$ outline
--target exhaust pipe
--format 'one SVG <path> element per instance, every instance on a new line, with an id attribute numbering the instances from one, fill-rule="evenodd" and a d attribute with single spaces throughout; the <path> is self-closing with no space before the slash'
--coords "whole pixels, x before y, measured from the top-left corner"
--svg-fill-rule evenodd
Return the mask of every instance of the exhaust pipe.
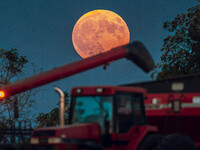
<path id="1" fill-rule="evenodd" d="M 60 96 L 60 111 L 59 115 L 60 127 L 63 127 L 65 123 L 65 118 L 64 113 L 65 109 L 64 111 L 65 103 L 65 97 L 64 93 L 60 88 L 56 87 L 54 87 L 54 89 Z"/>

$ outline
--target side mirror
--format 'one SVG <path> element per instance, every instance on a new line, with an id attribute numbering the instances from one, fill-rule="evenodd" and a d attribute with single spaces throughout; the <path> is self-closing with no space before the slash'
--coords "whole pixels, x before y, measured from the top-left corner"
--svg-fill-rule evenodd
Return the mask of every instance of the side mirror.
<path id="1" fill-rule="evenodd" d="M 141 68 L 146 72 L 148 72 L 152 70 L 154 66 L 154 62 L 150 54 L 146 48 L 141 42 L 137 41 L 134 42 L 130 44 L 125 46 L 125 47 L 127 51 L 127 59 L 129 59 L 135 63 L 135 64 Z"/>
<path id="2" fill-rule="evenodd" d="M 172 101 L 172 111 L 175 113 L 180 113 L 181 109 L 181 100 L 180 99 L 176 99 Z"/>

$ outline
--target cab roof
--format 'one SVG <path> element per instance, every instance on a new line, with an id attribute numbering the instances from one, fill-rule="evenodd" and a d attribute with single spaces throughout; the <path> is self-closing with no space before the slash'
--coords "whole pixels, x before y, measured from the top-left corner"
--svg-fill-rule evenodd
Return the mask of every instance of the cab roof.
<path id="1" fill-rule="evenodd" d="M 147 92 L 145 89 L 137 87 L 133 87 L 119 86 L 79 86 L 81 87 L 76 87 L 72 88 L 71 92 L 71 96 L 76 96 L 93 95 L 113 95 L 117 92 L 130 93 L 142 93 L 144 96 L 148 93 Z"/>

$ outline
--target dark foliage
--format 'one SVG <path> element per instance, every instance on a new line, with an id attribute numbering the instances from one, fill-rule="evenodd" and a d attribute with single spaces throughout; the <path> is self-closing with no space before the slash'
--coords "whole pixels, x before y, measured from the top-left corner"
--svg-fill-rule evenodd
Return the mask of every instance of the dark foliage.
<path id="1" fill-rule="evenodd" d="M 19 54 L 17 49 L 9 49 L 11 50 L 0 49 L 0 87 L 9 84 L 18 80 L 25 77 L 26 73 L 24 71 L 24 67 L 28 62 L 27 57 Z M 26 118 L 28 119 L 30 116 L 26 115 L 30 112 L 29 108 L 33 106 L 34 101 L 31 97 L 37 92 L 32 90 L 33 91 L 29 91 L 22 93 L 18 94 L 14 96 L 9 97 L 0 103 L 0 117 L 12 121 L 18 116 L 19 113 L 19 117 Z M 33 69 L 34 73 L 35 73 L 34 67 Z"/>
<path id="2" fill-rule="evenodd" d="M 161 51 L 162 51 L 161 62 L 156 65 L 152 74 L 152 78 L 156 77 L 156 79 L 165 79 L 174 77 L 178 77 L 184 75 L 192 74 L 196 73 L 200 73 L 200 5 L 198 5 L 189 9 L 188 9 L 187 13 L 185 13 L 181 15 L 177 15 L 174 19 L 173 21 L 164 23 L 163 28 L 171 33 L 168 37 L 164 39 L 163 44 Z"/>
<path id="3" fill-rule="evenodd" d="M 36 119 L 36 123 L 38 124 L 37 127 L 55 126 L 59 125 L 59 103 L 58 106 L 52 110 L 48 113 L 40 113 Z M 69 95 L 67 91 L 64 92 L 65 96 L 65 103 L 66 107 L 65 111 L 66 109 L 65 114 L 65 123 L 67 123 L 68 116 L 68 112 L 67 107 L 69 103 Z"/>

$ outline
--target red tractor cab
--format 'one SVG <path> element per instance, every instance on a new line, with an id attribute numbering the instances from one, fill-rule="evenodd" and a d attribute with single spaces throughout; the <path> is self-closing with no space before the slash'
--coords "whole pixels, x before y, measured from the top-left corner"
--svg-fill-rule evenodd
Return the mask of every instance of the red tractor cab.
<path id="1" fill-rule="evenodd" d="M 136 149 L 141 142 L 147 134 L 152 134 L 157 132 L 157 128 L 152 126 L 147 125 L 145 112 L 144 105 L 144 100 L 146 97 L 146 90 L 141 88 L 127 87 L 101 86 L 97 86 L 95 87 L 77 87 L 72 89 L 71 94 L 72 98 L 71 101 L 69 117 L 69 125 L 65 126 L 62 128 L 57 128 L 35 129 L 32 134 L 31 145 L 34 150 L 51 146 L 64 149 L 68 148 L 73 149 L 82 149 L 86 148 L 91 149 L 106 149 L 110 150 L 121 149 L 127 150 L 132 149 Z M 52 137 L 56 137 L 55 142 L 51 141 Z M 52 132 L 55 134 L 50 135 Z M 60 138 L 59 143 L 57 140 Z"/>

